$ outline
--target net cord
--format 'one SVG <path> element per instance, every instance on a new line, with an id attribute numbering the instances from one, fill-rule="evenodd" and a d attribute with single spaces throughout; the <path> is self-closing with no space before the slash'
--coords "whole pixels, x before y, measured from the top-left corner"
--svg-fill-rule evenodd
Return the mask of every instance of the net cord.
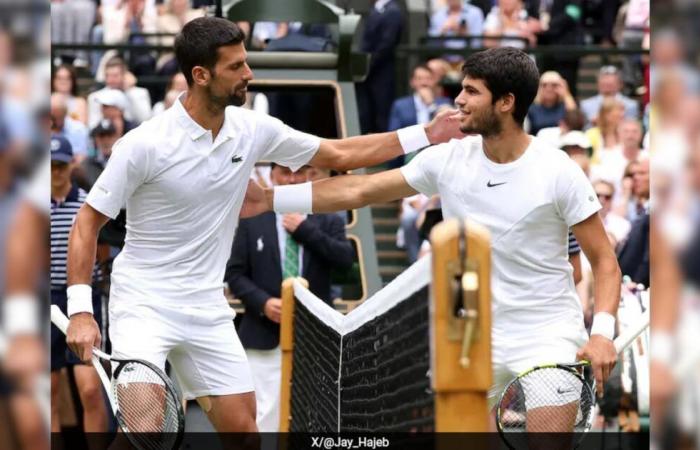
<path id="1" fill-rule="evenodd" d="M 413 294 L 431 282 L 432 259 L 429 255 L 420 259 L 383 288 L 356 308 L 346 315 L 340 313 L 314 295 L 296 280 L 294 280 L 294 292 L 296 299 L 302 303 L 305 307 L 328 326 L 338 333 L 341 337 L 356 330 L 366 323 L 380 316 L 398 304 L 406 300 Z"/>

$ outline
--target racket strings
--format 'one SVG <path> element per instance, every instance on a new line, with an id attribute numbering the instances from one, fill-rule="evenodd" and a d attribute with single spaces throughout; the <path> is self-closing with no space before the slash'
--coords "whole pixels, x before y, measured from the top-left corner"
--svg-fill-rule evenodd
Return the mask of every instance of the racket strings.
<path id="1" fill-rule="evenodd" d="M 156 449 L 173 447 L 171 441 L 175 441 L 179 428 L 179 402 L 174 392 L 170 390 L 160 376 L 153 370 L 147 366 L 138 362 L 127 362 L 113 381 L 113 391 L 119 410 L 118 418 L 124 432 L 133 433 L 132 437 L 141 441 L 142 447 Z"/>
<path id="2" fill-rule="evenodd" d="M 589 428 L 594 402 L 592 390 L 582 378 L 572 371 L 560 368 L 539 368 L 517 379 L 504 392 L 499 407 L 499 422 L 504 432 L 560 433 L 585 432 Z"/>

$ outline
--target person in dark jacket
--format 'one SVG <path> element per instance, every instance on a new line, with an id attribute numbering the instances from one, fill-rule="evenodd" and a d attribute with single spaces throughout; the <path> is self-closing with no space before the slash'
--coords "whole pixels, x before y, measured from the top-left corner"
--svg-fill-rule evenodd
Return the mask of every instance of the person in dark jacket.
<path id="1" fill-rule="evenodd" d="M 239 326 L 238 333 L 247 355 L 255 384 L 258 429 L 262 432 L 276 432 L 279 424 L 279 403 L 281 354 L 279 348 L 279 326 L 282 304 L 280 294 L 282 281 L 289 277 L 301 276 L 308 281 L 310 291 L 330 305 L 330 273 L 332 269 L 350 269 L 354 260 L 354 251 L 345 234 L 345 224 L 337 214 L 316 214 L 305 216 L 298 214 L 276 214 L 271 212 L 241 220 L 233 243 L 231 257 L 227 265 L 225 280 L 234 296 L 242 301 L 246 309 Z M 275 185 L 295 184 L 307 181 L 306 166 L 295 173 L 285 167 L 273 164 L 270 178 Z"/>
<path id="2" fill-rule="evenodd" d="M 363 134 L 387 131 L 387 124 L 391 106 L 395 96 L 395 49 L 400 40 L 403 24 L 403 14 L 396 0 L 376 0 L 368 15 L 365 19 L 361 45 L 361 50 L 371 55 L 369 70 L 366 80 L 357 85 L 357 93 L 361 124 Z"/>

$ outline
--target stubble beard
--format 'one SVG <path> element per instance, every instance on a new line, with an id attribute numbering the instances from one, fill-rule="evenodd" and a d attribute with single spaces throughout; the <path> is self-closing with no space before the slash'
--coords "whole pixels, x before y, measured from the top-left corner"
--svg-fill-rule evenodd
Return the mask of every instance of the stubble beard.
<path id="1" fill-rule="evenodd" d="M 460 126 L 460 132 L 467 134 L 478 134 L 485 138 L 496 136 L 502 132 L 502 125 L 494 111 L 493 106 L 491 109 L 486 111 L 479 116 L 472 116 L 472 125 Z"/>

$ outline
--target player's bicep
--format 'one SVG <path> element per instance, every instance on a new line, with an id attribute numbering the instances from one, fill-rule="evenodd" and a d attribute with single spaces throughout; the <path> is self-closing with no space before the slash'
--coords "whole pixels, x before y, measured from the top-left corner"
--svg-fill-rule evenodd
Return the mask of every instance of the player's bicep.
<path id="1" fill-rule="evenodd" d="M 572 226 L 572 230 L 577 241 L 588 259 L 593 263 L 600 260 L 601 257 L 610 257 L 615 258 L 614 252 L 608 238 L 601 220 L 599 214 L 596 212 L 584 220 Z"/>

